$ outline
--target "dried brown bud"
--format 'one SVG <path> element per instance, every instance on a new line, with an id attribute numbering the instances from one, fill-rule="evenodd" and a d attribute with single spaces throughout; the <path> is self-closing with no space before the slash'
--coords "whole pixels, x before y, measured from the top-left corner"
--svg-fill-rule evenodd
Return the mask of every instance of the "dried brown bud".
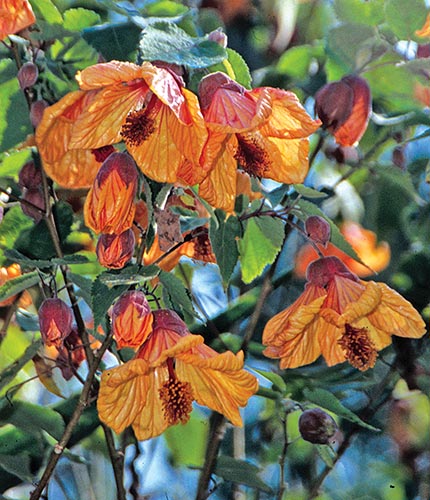
<path id="1" fill-rule="evenodd" d="M 132 257 L 134 252 L 135 238 L 132 229 L 128 229 L 119 235 L 111 234 L 102 234 L 99 239 L 96 248 L 97 257 L 101 265 L 108 268 L 115 269 L 119 269 L 125 266 L 129 262 Z"/>
<path id="2" fill-rule="evenodd" d="M 35 165 L 33 161 L 29 161 L 22 167 L 19 173 L 19 184 L 21 188 L 26 188 L 28 189 L 37 188 L 41 185 L 42 181 L 42 175 L 40 170 Z"/>
<path id="3" fill-rule="evenodd" d="M 309 238 L 316 243 L 320 243 L 326 247 L 330 239 L 331 231 L 330 224 L 323 217 L 317 216 L 309 216 L 305 222 L 305 230 Z"/>
<path id="4" fill-rule="evenodd" d="M 34 205 L 34 207 L 26 203 L 21 203 L 21 208 L 24 214 L 30 217 L 37 223 L 41 220 L 45 211 L 45 203 L 42 191 L 38 188 L 30 188 L 32 189 L 27 189 L 23 195 L 22 199 Z M 40 210 L 36 209 L 37 206 Z"/>
<path id="5" fill-rule="evenodd" d="M 300 416 L 298 425 L 300 433 L 303 439 L 314 444 L 329 444 L 337 430 L 337 424 L 331 416 L 319 408 L 314 408 L 309 410 L 305 410 Z"/>
<path id="6" fill-rule="evenodd" d="M 42 119 L 44 111 L 50 105 L 44 100 L 40 100 L 33 102 L 30 109 L 30 120 L 34 128 L 37 128 Z"/>
<path id="7" fill-rule="evenodd" d="M 40 330 L 44 343 L 48 346 L 54 345 L 58 348 L 63 346 L 64 339 L 71 333 L 72 329 L 73 316 L 71 308 L 59 298 L 49 298 L 44 301 L 39 309 L 39 320 Z"/>
<path id="8" fill-rule="evenodd" d="M 36 82 L 39 74 L 37 66 L 32 62 L 25 62 L 21 67 L 18 72 L 17 76 L 19 83 L 21 89 L 25 89 L 33 86 Z"/>

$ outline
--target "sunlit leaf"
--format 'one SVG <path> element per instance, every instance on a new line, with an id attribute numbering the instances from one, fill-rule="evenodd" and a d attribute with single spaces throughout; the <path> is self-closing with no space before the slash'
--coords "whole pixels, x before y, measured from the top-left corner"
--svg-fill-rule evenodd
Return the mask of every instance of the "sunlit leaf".
<path id="1" fill-rule="evenodd" d="M 65 11 L 64 14 L 64 20 L 63 27 L 68 30 L 73 31 L 80 31 L 83 29 L 98 23 L 100 20 L 100 16 L 94 11 L 83 8 L 73 8 Z"/>
<path id="2" fill-rule="evenodd" d="M 25 290 L 36 284 L 40 281 L 40 274 L 36 271 L 24 274 L 12 279 L 8 280 L 7 282 L 0 286 L 0 302 Z"/>
<path id="3" fill-rule="evenodd" d="M 61 14 L 56 6 L 53 1 L 49 0 L 37 0 L 37 2 L 34 2 L 33 8 L 34 8 L 37 15 L 39 17 L 50 23 L 56 24 L 60 24 L 64 21 Z"/>
<path id="4" fill-rule="evenodd" d="M 22 355 L 16 361 L 5 368 L 0 374 L 0 389 L 2 389 L 12 381 L 23 367 L 35 356 L 37 352 L 40 348 L 42 344 L 41 338 L 30 344 Z"/>
<path id="5" fill-rule="evenodd" d="M 384 0 L 373 0 L 370 2 L 366 2 L 362 0 L 335 0 L 334 5 L 334 9 L 336 14 L 339 18 L 342 21 L 354 23 L 359 22 L 366 25 L 372 26 L 376 26 L 384 21 L 385 17 L 384 12 Z"/>
<path id="6" fill-rule="evenodd" d="M 318 191 L 318 190 L 305 186 L 301 184 L 294 184 L 293 186 L 296 192 L 306 198 L 312 198 L 316 199 L 321 198 L 325 198 L 328 196 L 326 193 Z"/>

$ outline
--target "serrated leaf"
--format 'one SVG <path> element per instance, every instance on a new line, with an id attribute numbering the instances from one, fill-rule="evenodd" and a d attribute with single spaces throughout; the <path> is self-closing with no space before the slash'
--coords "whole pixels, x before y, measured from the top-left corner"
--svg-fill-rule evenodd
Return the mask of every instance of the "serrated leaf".
<path id="1" fill-rule="evenodd" d="M 129 266 L 118 272 L 108 271 L 100 275 L 99 276 L 100 282 L 110 288 L 121 285 L 133 285 L 137 284 L 141 286 L 147 281 L 153 279 L 158 276 L 160 270 L 156 265 L 142 266 Z"/>
<path id="2" fill-rule="evenodd" d="M 38 1 L 33 3 L 33 7 L 38 15 L 38 17 L 43 19 L 49 23 L 56 24 L 61 24 L 63 21 L 61 14 L 55 5 L 51 0 L 36 0 Z"/>
<path id="3" fill-rule="evenodd" d="M 35 356 L 37 352 L 40 348 L 42 344 L 42 340 L 38 339 L 28 346 L 22 356 L 14 362 L 5 368 L 0 374 L 0 390 L 11 382 L 22 368 Z"/>
<path id="4" fill-rule="evenodd" d="M 93 47 L 107 60 L 113 59 L 123 61 L 129 60 L 131 54 L 135 52 L 139 42 L 139 37 L 142 30 L 130 22 L 116 25 L 109 24 L 85 29 L 82 35 L 85 41 Z"/>
<path id="5" fill-rule="evenodd" d="M 301 195 L 306 198 L 316 199 L 320 198 L 324 198 L 328 196 L 327 194 L 301 184 L 294 184 L 293 187 L 297 193 Z"/>
<path id="6" fill-rule="evenodd" d="M 77 294 L 82 297 L 90 307 L 92 302 L 91 296 L 92 284 L 92 280 L 83 276 L 79 274 L 72 273 L 68 272 L 68 277 L 71 281 L 74 284 L 78 287 Z"/>
<path id="7" fill-rule="evenodd" d="M 159 275 L 160 282 L 163 286 L 163 297 L 167 302 L 171 308 L 181 313 L 186 314 L 190 317 L 196 317 L 197 315 L 195 311 L 189 294 L 181 280 L 172 273 L 161 271 Z"/>
<path id="8" fill-rule="evenodd" d="M 242 484 L 265 492 L 270 494 L 274 492 L 258 475 L 260 471 L 258 467 L 248 462 L 221 455 L 218 457 L 214 473 L 227 481 L 230 481 L 238 484 Z"/>
<path id="9" fill-rule="evenodd" d="M 32 221 L 22 212 L 21 208 L 17 206 L 8 210 L 0 224 L 0 247 L 5 248 L 12 248 L 21 231 L 32 227 L 33 225 Z M 0 265 L 2 265 L 6 260 L 4 254 L 0 256 Z"/>
<path id="10" fill-rule="evenodd" d="M 3 424 L 10 423 L 23 430 L 34 434 L 38 434 L 42 428 L 49 434 L 57 440 L 61 439 L 65 426 L 64 421 L 60 414 L 53 409 L 22 401 L 15 399 L 12 404 L 3 405 L 0 411 L 0 422 Z"/>
<path id="11" fill-rule="evenodd" d="M 230 48 L 226 48 L 227 52 L 228 60 L 233 70 L 236 81 L 247 89 L 251 89 L 252 78 L 250 73 L 249 68 L 242 56 L 237 52 Z"/>
<path id="12" fill-rule="evenodd" d="M 115 299 L 128 289 L 128 285 L 115 286 L 109 287 L 102 282 L 103 276 L 110 273 L 106 272 L 98 276 L 93 283 L 91 289 L 91 305 L 94 317 L 94 331 L 96 331 L 99 324 L 103 322 L 106 314 Z"/>
<path id="13" fill-rule="evenodd" d="M 280 375 L 273 372 L 269 372 L 264 370 L 261 370 L 254 368 L 254 372 L 255 371 L 268 380 L 272 383 L 273 387 L 280 391 L 280 392 L 284 394 L 287 390 L 287 386 L 285 382 Z"/>
<path id="14" fill-rule="evenodd" d="M 49 260 L 39 259 L 32 259 L 24 255 L 15 249 L 5 250 L 5 255 L 14 262 L 18 263 L 26 267 L 39 268 L 44 268 L 62 265 L 81 264 L 86 263 L 89 261 L 87 257 L 79 254 L 67 255 L 62 258 L 53 258 Z"/>
<path id="15" fill-rule="evenodd" d="M 249 220 L 246 227 L 243 239 L 238 241 L 242 274 L 242 280 L 246 283 L 251 283 L 256 277 L 260 276 L 266 266 L 274 261 L 281 248 L 284 238 L 284 225 L 281 219 L 268 217 L 254 217 Z"/>
<path id="16" fill-rule="evenodd" d="M 63 26 L 66 30 L 75 31 L 80 31 L 86 28 L 94 25 L 100 22 L 100 16 L 94 11 L 83 8 L 72 8 L 64 11 L 64 21 Z"/>
<path id="17" fill-rule="evenodd" d="M 341 417 L 367 429 L 378 432 L 381 430 L 363 421 L 354 413 L 342 404 L 337 397 L 327 390 L 319 388 L 313 389 L 305 388 L 303 391 L 304 397 L 309 401 L 328 410 Z"/>
<path id="18" fill-rule="evenodd" d="M 32 271 L 32 272 L 21 275 L 15 278 L 9 280 L 0 287 L 0 302 L 25 290 L 38 283 L 40 279 L 40 277 L 37 271 Z"/>
<path id="19" fill-rule="evenodd" d="M 384 0 L 372 0 L 370 3 L 362 0 L 335 0 L 334 5 L 334 9 L 336 14 L 339 18 L 342 21 L 354 23 L 358 21 L 361 23 L 372 26 L 376 26 L 384 21 Z"/>
<path id="20" fill-rule="evenodd" d="M 210 222 L 209 236 L 213 250 L 215 254 L 216 258 L 224 284 L 227 284 L 233 272 L 239 256 L 237 245 L 237 241 L 241 234 L 241 228 L 239 220 L 236 216 L 231 216 L 225 219 L 226 215 L 222 210 L 216 209 L 215 214 L 218 220 L 218 225 L 212 218 Z"/>
<path id="21" fill-rule="evenodd" d="M 183 65 L 193 69 L 203 68 L 211 66 L 224 60 L 227 56 L 226 50 L 216 43 L 205 38 L 195 38 L 190 36 L 176 25 L 171 23 L 163 22 L 156 25 L 149 26 L 143 31 L 139 46 L 143 60 L 159 60 L 174 64 Z"/>
<path id="22" fill-rule="evenodd" d="M 387 0 L 385 3 L 385 15 L 388 25 L 395 35 L 401 39 L 407 40 L 413 37 L 416 30 L 422 28 L 426 19 L 427 9 L 424 0 L 408 0 L 406 4 L 404 0 Z"/>

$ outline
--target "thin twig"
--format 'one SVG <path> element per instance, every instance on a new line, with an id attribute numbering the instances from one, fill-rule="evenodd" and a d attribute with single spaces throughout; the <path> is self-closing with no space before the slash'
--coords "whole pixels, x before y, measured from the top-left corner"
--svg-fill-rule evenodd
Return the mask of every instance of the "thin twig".
<path id="1" fill-rule="evenodd" d="M 284 442 L 282 451 L 279 459 L 280 471 L 279 488 L 277 496 L 277 500 L 282 500 L 286 488 L 285 481 L 285 466 L 286 456 L 289 444 L 288 434 L 287 427 L 288 412 L 286 412 L 285 417 L 282 422 L 283 424 L 283 434 Z"/>
<path id="2" fill-rule="evenodd" d="M 124 458 L 124 454 L 116 449 L 113 434 L 111 429 L 103 423 L 101 423 L 104 432 L 110 460 L 112 464 L 117 491 L 117 500 L 126 500 L 126 494 L 123 482 Z"/>

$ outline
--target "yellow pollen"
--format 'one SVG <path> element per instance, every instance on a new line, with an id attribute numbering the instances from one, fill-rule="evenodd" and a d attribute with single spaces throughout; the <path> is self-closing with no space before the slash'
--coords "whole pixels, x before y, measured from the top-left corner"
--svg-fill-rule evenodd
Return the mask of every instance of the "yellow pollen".
<path id="1" fill-rule="evenodd" d="M 257 137 L 238 134 L 237 136 L 238 144 L 238 148 L 234 156 L 242 168 L 248 173 L 257 177 L 264 177 L 269 167 L 269 159 L 266 152 L 258 142 Z"/>
<path id="2" fill-rule="evenodd" d="M 125 143 L 132 146 L 138 146 L 144 142 L 156 129 L 154 120 L 145 109 L 141 109 L 141 110 L 130 112 L 121 128 L 121 135 Z"/>
<path id="3" fill-rule="evenodd" d="M 365 371 L 369 368 L 373 368 L 376 362 L 377 352 L 375 346 L 369 337 L 366 328 L 356 328 L 346 323 L 345 328 L 345 332 L 338 343 L 345 352 L 345 357 L 351 365 L 361 371 Z"/>
<path id="4" fill-rule="evenodd" d="M 161 399 L 164 416 L 170 426 L 179 423 L 185 424 L 189 419 L 190 414 L 192 410 L 193 395 L 191 387 L 189 383 L 179 381 L 178 379 L 169 377 L 168 381 L 163 384 L 159 391 L 160 400 Z"/>

